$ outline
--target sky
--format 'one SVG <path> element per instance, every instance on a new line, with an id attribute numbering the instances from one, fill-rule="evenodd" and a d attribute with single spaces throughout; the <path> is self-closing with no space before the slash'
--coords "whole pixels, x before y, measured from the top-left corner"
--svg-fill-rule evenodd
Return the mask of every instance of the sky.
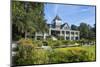
<path id="1" fill-rule="evenodd" d="M 45 7 L 44 8 L 45 18 L 47 21 L 47 23 L 51 23 L 55 16 L 57 15 L 62 19 L 63 23 L 68 23 L 70 25 L 74 24 L 75 25 L 79 26 L 81 22 L 84 22 L 92 26 L 95 24 L 95 6 L 88 6 L 84 5 L 86 6 L 80 5 L 71 5 L 65 4 L 67 5 L 63 4 L 54 4 L 48 3 L 44 5 Z"/>

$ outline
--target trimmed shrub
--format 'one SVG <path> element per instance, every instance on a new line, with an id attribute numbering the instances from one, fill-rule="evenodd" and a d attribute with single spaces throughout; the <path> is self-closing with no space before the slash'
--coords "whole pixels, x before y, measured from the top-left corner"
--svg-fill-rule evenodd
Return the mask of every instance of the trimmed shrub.
<path id="1" fill-rule="evenodd" d="M 30 45 L 35 47 L 36 45 L 35 43 L 33 46 L 33 42 L 32 39 L 21 39 L 18 41 L 18 45 Z"/>
<path id="2" fill-rule="evenodd" d="M 34 47 L 41 47 L 43 45 L 42 41 L 38 40 L 31 41 L 33 40 L 31 39 L 22 39 L 18 41 L 18 45 L 30 45 Z"/>
<path id="3" fill-rule="evenodd" d="M 33 57 L 33 53 L 34 49 L 36 46 L 37 45 L 32 43 L 34 42 L 30 39 L 22 39 L 20 40 L 19 40 L 17 44 L 18 44 L 16 48 L 16 53 L 14 57 L 13 56 L 14 60 L 13 58 L 13 64 L 18 65 L 24 65 L 29 64 L 33 64 L 33 60 L 34 62 Z"/>
<path id="4" fill-rule="evenodd" d="M 47 41 L 49 46 L 54 47 L 52 48 L 58 47 L 62 45 L 63 45 L 61 41 L 59 40 L 49 40 L 51 41 Z"/>
<path id="5" fill-rule="evenodd" d="M 72 62 L 80 62 L 89 61 L 93 61 L 93 59 L 91 59 L 89 55 L 89 51 L 86 50 L 81 48 L 75 48 L 77 47 L 73 48 L 67 48 L 69 49 L 61 48 L 56 49 L 50 54 L 49 58 L 51 58 L 50 61 L 52 63 L 59 63 Z M 91 55 L 92 57 L 94 56 L 92 55 Z M 91 52 L 90 54 L 92 54 Z"/>
<path id="6" fill-rule="evenodd" d="M 34 49 L 35 48 L 31 45 L 19 45 L 17 46 L 18 52 L 17 50 L 15 57 L 14 55 L 13 63 L 16 65 L 21 65 L 32 64 L 34 60 L 33 57 L 33 52 L 32 52 Z"/>
<path id="7" fill-rule="evenodd" d="M 44 46 L 48 46 L 48 42 L 46 41 L 44 41 L 42 42 Z"/>
<path id="8" fill-rule="evenodd" d="M 43 44 L 43 42 L 39 40 L 37 41 L 38 40 L 34 41 L 33 40 L 33 44 L 36 44 L 36 47 L 41 47 Z"/>
<path id="9" fill-rule="evenodd" d="M 34 59 L 34 63 L 32 64 L 45 64 L 49 63 L 49 59 L 48 54 L 49 52 L 45 50 L 41 49 L 38 49 L 34 51 L 34 57 L 33 55 Z"/>

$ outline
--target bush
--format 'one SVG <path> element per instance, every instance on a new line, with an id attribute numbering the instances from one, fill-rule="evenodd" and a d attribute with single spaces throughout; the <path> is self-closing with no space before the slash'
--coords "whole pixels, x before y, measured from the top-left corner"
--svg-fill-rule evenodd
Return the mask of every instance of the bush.
<path id="1" fill-rule="evenodd" d="M 34 60 L 33 57 L 33 52 L 31 51 L 34 51 L 34 47 L 30 45 L 19 45 L 17 46 L 18 52 L 17 50 L 15 57 L 14 55 L 13 64 L 17 65 L 21 65 L 32 64 Z"/>
<path id="2" fill-rule="evenodd" d="M 12 58 L 14 58 L 13 61 L 14 64 L 17 65 L 15 64 L 19 65 L 32 64 L 34 60 L 33 59 L 33 53 L 34 49 L 36 46 L 37 45 L 32 43 L 34 42 L 30 39 L 22 39 L 20 40 L 19 40 L 17 44 L 18 44 L 16 48 L 16 55 Z"/>
<path id="3" fill-rule="evenodd" d="M 78 45 L 80 44 L 76 41 L 64 40 L 62 40 L 63 45 L 70 46 L 71 45 L 72 46 L 76 46 L 77 43 Z"/>
<path id="4" fill-rule="evenodd" d="M 89 61 L 89 59 L 87 58 L 89 58 L 87 53 L 89 52 L 84 49 L 76 48 L 73 49 L 69 49 L 67 52 L 68 56 L 67 54 L 66 58 L 68 61 L 69 62 L 78 62 Z"/>
<path id="5" fill-rule="evenodd" d="M 30 45 L 35 47 L 36 45 L 35 43 L 33 46 L 33 42 L 32 39 L 21 39 L 18 41 L 18 45 Z"/>
<path id="6" fill-rule="evenodd" d="M 50 57 L 49 63 L 61 63 L 66 62 L 65 56 L 66 58 L 66 53 L 64 53 L 61 51 L 54 50 L 54 51 L 49 53 L 49 59 Z"/>
<path id="7" fill-rule="evenodd" d="M 64 37 L 63 36 L 59 36 L 58 39 L 59 40 L 64 40 Z"/>
<path id="8" fill-rule="evenodd" d="M 69 48 L 67 49 L 63 48 L 59 48 L 55 50 L 50 54 L 49 58 L 51 58 L 50 61 L 52 63 L 61 63 L 65 62 L 63 63 L 68 62 L 81 62 L 88 61 L 92 61 L 92 59 L 91 59 L 87 50 L 80 48 Z M 91 54 L 93 53 L 89 53 Z M 90 55 L 92 56 L 94 55 Z"/>
<path id="9" fill-rule="evenodd" d="M 48 62 L 48 54 L 45 50 L 41 49 L 37 49 L 34 47 L 41 46 L 42 42 L 43 41 L 33 41 L 30 39 L 22 39 L 18 41 L 18 44 L 16 50 L 17 48 L 16 53 L 16 54 L 17 55 L 13 56 L 13 64 L 16 65 L 22 65 L 35 64 L 44 64 Z"/>
<path id="10" fill-rule="evenodd" d="M 58 47 L 63 44 L 62 43 L 61 41 L 54 41 L 53 45 L 54 47 Z"/>
<path id="11" fill-rule="evenodd" d="M 32 64 L 45 64 L 49 63 L 49 59 L 48 54 L 49 52 L 45 50 L 41 49 L 38 49 L 34 51 L 34 57 L 33 55 L 34 59 L 34 63 Z"/>
<path id="12" fill-rule="evenodd" d="M 36 40 L 32 41 L 32 39 L 21 39 L 18 41 L 18 45 L 30 45 L 34 47 L 41 47 L 43 45 L 42 41 L 38 40 L 39 41 Z"/>
<path id="13" fill-rule="evenodd" d="M 66 46 L 71 46 L 69 45 L 74 46 L 79 46 L 80 44 L 80 42 L 76 41 L 64 40 L 47 40 L 49 41 L 44 41 L 46 42 L 48 46 L 55 47 L 59 47 L 63 46 L 61 47 Z"/>
<path id="14" fill-rule="evenodd" d="M 63 45 L 61 41 L 59 40 L 49 40 L 51 41 L 47 41 L 48 45 L 55 48 L 55 47 L 59 47 L 59 46 Z"/>
<path id="15" fill-rule="evenodd" d="M 37 46 L 41 46 L 41 44 L 47 44 L 51 46 L 51 47 L 55 47 L 60 46 L 67 43 L 67 44 L 72 43 L 74 42 L 64 41 L 58 41 L 60 40 L 54 41 L 53 40 L 47 41 L 42 41 L 44 42 L 40 41 L 33 41 L 29 39 L 20 39 L 22 40 L 18 41 L 17 51 L 15 56 L 13 58 L 13 64 L 16 65 L 20 65 L 35 64 L 43 64 L 58 63 L 73 62 L 79 62 L 90 61 L 94 61 L 95 59 L 94 54 L 95 56 L 94 52 L 95 54 L 94 49 L 96 47 L 92 47 L 92 50 L 91 47 L 74 47 L 60 48 L 56 48 L 52 49 L 52 51 L 45 50 L 41 48 L 34 48 Z"/>
<path id="16" fill-rule="evenodd" d="M 33 44 L 36 44 L 36 47 L 41 47 L 43 44 L 43 42 L 39 40 L 37 41 L 33 41 Z"/>
<path id="17" fill-rule="evenodd" d="M 62 40 L 62 44 L 64 45 L 68 45 L 69 43 L 69 41 L 67 40 Z"/>

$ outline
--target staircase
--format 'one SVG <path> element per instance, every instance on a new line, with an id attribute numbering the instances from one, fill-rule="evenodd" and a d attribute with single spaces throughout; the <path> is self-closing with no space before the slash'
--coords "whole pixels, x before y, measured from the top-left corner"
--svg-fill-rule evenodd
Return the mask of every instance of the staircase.
<path id="1" fill-rule="evenodd" d="M 58 40 L 55 36 L 51 36 L 52 40 Z"/>

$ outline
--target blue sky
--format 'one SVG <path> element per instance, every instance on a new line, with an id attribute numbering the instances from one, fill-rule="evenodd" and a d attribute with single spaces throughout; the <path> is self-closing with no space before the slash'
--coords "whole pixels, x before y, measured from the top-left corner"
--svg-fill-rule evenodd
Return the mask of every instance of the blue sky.
<path id="1" fill-rule="evenodd" d="M 61 18 L 63 22 L 67 22 L 69 25 L 74 24 L 78 26 L 81 22 L 84 22 L 91 25 L 92 27 L 94 23 L 95 25 L 95 7 L 93 6 L 87 6 L 73 5 L 58 4 L 52 4 L 48 3 L 43 6 L 45 6 L 44 10 L 45 16 L 46 21 L 47 19 L 47 23 L 51 23 L 52 19 L 53 20 L 56 15 L 57 15 Z"/>

